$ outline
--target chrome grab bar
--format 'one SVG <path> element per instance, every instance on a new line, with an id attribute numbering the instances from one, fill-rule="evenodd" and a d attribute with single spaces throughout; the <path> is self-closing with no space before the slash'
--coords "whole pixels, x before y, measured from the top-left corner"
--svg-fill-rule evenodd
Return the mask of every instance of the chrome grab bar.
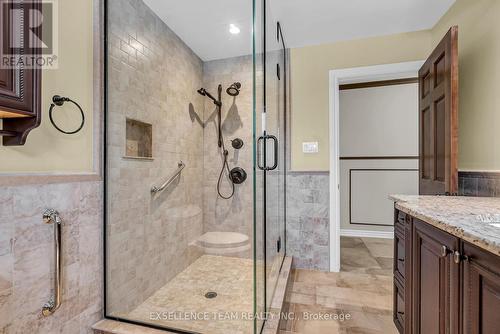
<path id="1" fill-rule="evenodd" d="M 153 186 L 151 189 L 151 193 L 154 194 L 158 193 L 162 191 L 166 188 L 172 183 L 185 167 L 185 165 L 181 160 L 178 164 L 178 168 L 172 176 L 165 182 L 160 186 L 158 188 L 157 186 Z"/>
<path id="2" fill-rule="evenodd" d="M 55 259 L 55 267 L 54 290 L 54 295 L 50 298 L 48 302 L 43 305 L 42 310 L 42 315 L 46 317 L 52 314 L 60 307 L 61 301 L 61 276 L 62 272 L 61 261 L 61 220 L 59 214 L 56 210 L 52 209 L 47 209 L 43 214 L 43 220 L 45 224 L 54 224 L 54 243 L 55 249 L 54 253 Z"/>

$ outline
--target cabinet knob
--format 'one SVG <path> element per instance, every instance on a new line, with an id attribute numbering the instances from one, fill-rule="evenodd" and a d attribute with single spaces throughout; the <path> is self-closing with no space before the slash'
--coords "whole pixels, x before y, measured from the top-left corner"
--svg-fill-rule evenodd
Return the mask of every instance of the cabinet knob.
<path id="1" fill-rule="evenodd" d="M 442 245 L 441 252 L 441 257 L 446 257 L 451 251 L 446 247 L 448 246 Z"/>
<path id="2" fill-rule="evenodd" d="M 455 263 L 458 264 L 463 260 L 468 261 L 469 259 L 469 257 L 465 255 L 460 254 L 460 252 L 459 251 L 455 251 L 453 256 L 454 260 Z"/>

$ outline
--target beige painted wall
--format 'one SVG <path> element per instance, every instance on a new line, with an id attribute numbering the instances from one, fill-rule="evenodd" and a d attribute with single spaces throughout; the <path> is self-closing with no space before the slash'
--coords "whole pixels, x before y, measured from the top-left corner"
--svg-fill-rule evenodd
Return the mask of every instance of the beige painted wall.
<path id="1" fill-rule="evenodd" d="M 500 170 L 500 96 L 499 92 L 500 76 L 500 26 L 498 22 L 500 15 L 500 0 L 458 0 L 432 31 L 433 46 L 437 44 L 450 26 L 459 25 L 459 78 L 460 82 L 459 117 L 459 168 L 464 170 Z"/>
<path id="2" fill-rule="evenodd" d="M 329 169 L 329 71 L 335 69 L 422 60 L 426 58 L 431 48 L 431 35 L 429 31 L 408 33 L 341 42 L 325 45 L 299 48 L 291 50 L 291 81 L 292 113 L 291 117 L 292 149 L 292 169 L 300 171 L 325 171 Z M 319 154 L 302 154 L 302 145 L 303 141 L 319 141 Z"/>
<path id="3" fill-rule="evenodd" d="M 58 173 L 84 173 L 93 171 L 93 41 L 93 0 L 58 0 L 58 6 L 59 28 L 58 32 L 59 40 L 59 68 L 55 70 L 44 70 L 42 74 L 42 123 L 40 127 L 34 130 L 29 134 L 26 145 L 17 147 L 10 147 L 0 146 L 0 173 Z M 51 102 L 51 97 L 56 94 L 68 96 L 80 103 L 85 112 L 86 124 L 83 130 L 75 135 L 65 135 L 57 131 L 49 122 L 48 112 Z M 54 113 L 63 128 L 76 128 L 79 121 L 79 112 L 68 104 L 58 109 Z"/>
<path id="4" fill-rule="evenodd" d="M 425 59 L 452 25 L 459 25 L 460 88 L 459 145 L 459 168 L 463 170 L 500 170 L 500 133 L 497 128 L 500 123 L 498 84 L 500 80 L 500 68 L 497 64 L 500 58 L 500 27 L 497 23 L 500 12 L 500 0 L 458 0 L 432 30 L 343 42 L 332 44 L 291 49 L 292 111 L 292 169 L 301 171 L 322 170 L 329 170 L 328 119 L 329 100 L 328 91 L 328 70 Z M 319 141 L 320 149 L 319 154 L 303 154 L 301 150 L 303 141 Z"/>

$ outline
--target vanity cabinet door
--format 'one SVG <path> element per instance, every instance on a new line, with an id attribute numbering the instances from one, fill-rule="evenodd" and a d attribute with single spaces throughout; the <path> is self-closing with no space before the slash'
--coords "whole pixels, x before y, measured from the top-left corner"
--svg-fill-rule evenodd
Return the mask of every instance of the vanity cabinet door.
<path id="1" fill-rule="evenodd" d="M 23 68 L 25 67 L 20 65 L 16 68 L 10 67 L 0 69 L 0 118 L 34 117 L 38 111 L 40 94 L 40 69 Z M 32 9 L 37 9 L 39 1 L 32 1 L 23 5 L 25 11 L 18 11 L 20 16 L 15 16 L 10 13 L 18 4 L 10 4 L 5 0 L 0 0 L 1 34 L 0 56 L 10 59 L 8 52 L 10 46 L 14 44 L 13 40 L 25 40 L 30 34 L 29 20 L 22 15 Z M 25 46 L 24 52 L 29 55 L 35 51 L 29 49 L 28 42 Z"/>
<path id="2" fill-rule="evenodd" d="M 411 216 L 407 216 L 405 223 L 405 304 L 405 319 L 404 334 L 412 334 L 412 276 L 413 271 L 412 264 L 412 239 L 413 219 Z"/>
<path id="3" fill-rule="evenodd" d="M 411 287 L 412 291 L 412 334 L 459 334 L 459 270 L 460 266 L 453 262 L 453 252 L 459 248 L 459 239 L 417 219 L 413 219 L 412 244 L 412 263 L 413 267 Z"/>
<path id="4" fill-rule="evenodd" d="M 3 145 L 8 146 L 24 145 L 30 131 L 39 126 L 41 122 L 41 68 L 25 66 L 20 59 L 24 59 L 21 54 L 30 59 L 40 54 L 40 48 L 35 48 L 39 42 L 36 38 L 28 39 L 29 36 L 41 35 L 41 27 L 29 27 L 37 21 L 27 14 L 41 11 L 41 0 L 34 0 L 22 2 L 14 2 L 6 0 L 0 0 L 0 58 L 2 65 L 0 69 L 0 137 Z M 10 59 L 14 59 L 15 66 L 3 66 Z M 19 41 L 25 42 L 19 46 Z"/>
<path id="5" fill-rule="evenodd" d="M 500 257 L 484 251 L 468 243 L 464 243 L 463 252 L 466 257 L 463 261 L 464 274 L 463 285 L 463 304 L 464 312 L 463 323 L 463 334 L 500 334 Z"/>

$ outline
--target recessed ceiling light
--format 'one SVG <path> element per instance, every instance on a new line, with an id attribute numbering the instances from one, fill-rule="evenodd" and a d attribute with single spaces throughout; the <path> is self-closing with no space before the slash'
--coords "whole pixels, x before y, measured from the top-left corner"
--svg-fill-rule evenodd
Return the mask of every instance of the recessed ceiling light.
<path id="1" fill-rule="evenodd" d="M 235 25 L 234 24 L 230 24 L 229 32 L 234 35 L 239 34 L 240 32 L 240 28 L 239 28 Z"/>

